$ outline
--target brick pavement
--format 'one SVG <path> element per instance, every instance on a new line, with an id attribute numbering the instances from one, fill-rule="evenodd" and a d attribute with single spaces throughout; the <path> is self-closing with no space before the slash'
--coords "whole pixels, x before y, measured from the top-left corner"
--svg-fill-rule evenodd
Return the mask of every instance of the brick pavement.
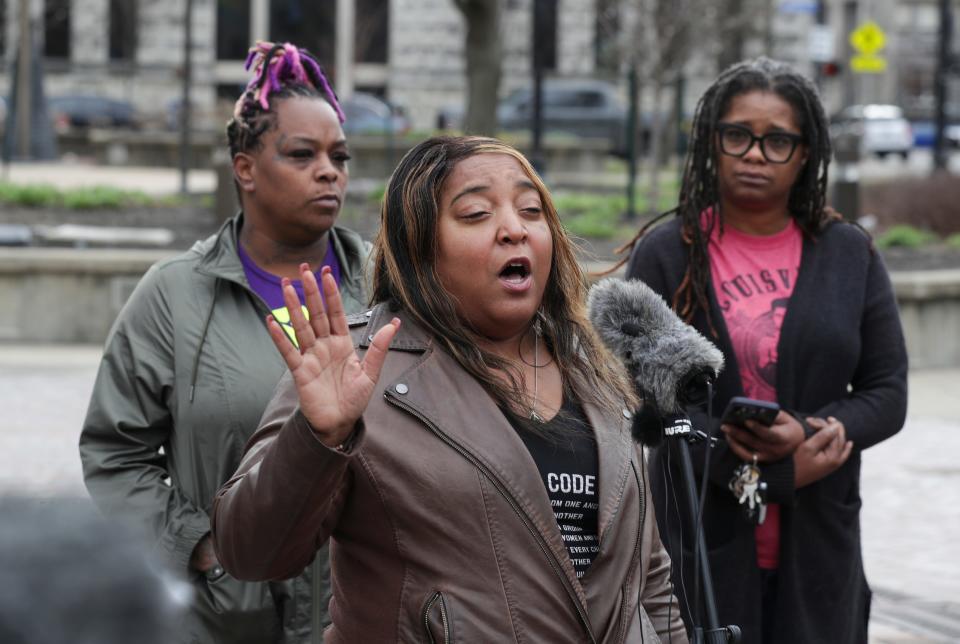
<path id="1" fill-rule="evenodd" d="M 960 417 L 960 369 L 912 372 L 908 423 L 900 434 L 864 453 L 862 480 L 862 524 L 866 574 L 876 594 L 871 628 L 871 644 L 926 644 L 960 641 L 960 538 Z M 77 496 L 85 494 L 75 442 L 92 386 L 100 351 L 98 346 L 13 346 L 0 344 L 0 409 L 4 410 L 3 430 L 0 434 L 0 493 Z"/>

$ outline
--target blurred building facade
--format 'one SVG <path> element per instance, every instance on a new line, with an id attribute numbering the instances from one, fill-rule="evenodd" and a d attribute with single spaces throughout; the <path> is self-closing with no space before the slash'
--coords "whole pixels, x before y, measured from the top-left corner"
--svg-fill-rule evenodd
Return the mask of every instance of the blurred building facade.
<path id="1" fill-rule="evenodd" d="M 434 127 L 438 107 L 464 102 L 464 19 L 452 0 L 193 0 L 192 93 L 197 113 L 219 128 L 224 114 L 215 110 L 218 96 L 227 101 L 236 97 L 247 77 L 241 66 L 248 46 L 256 39 L 291 40 L 315 52 L 341 91 L 367 90 L 406 107 L 418 130 Z M 811 51 L 811 34 L 819 18 L 831 32 L 836 76 L 822 76 L 823 93 L 832 112 L 846 102 L 895 102 L 920 119 L 932 110 L 933 78 L 939 17 L 936 0 L 702 0 L 704 12 L 718 22 L 730 17 L 736 25 L 732 38 L 718 37 L 716 24 L 700 24 L 691 55 L 684 64 L 687 86 L 683 100 L 688 114 L 704 86 L 715 76 L 725 42 L 734 44 L 742 57 L 765 53 L 794 63 L 813 76 L 822 68 Z M 161 117 L 181 94 L 185 0 L 29 0 L 35 39 L 44 60 L 47 95 L 98 94 L 131 101 L 143 113 Z M 567 77 L 605 76 L 618 81 L 624 77 L 620 52 L 626 35 L 615 31 L 624 5 L 636 4 L 635 0 L 557 0 L 551 16 L 549 74 Z M 504 51 L 501 96 L 529 82 L 532 0 L 501 0 Z M 850 74 L 848 32 L 871 19 L 886 33 L 886 72 L 870 75 Z M 6 95 L 18 37 L 20 0 L 0 0 L 0 90 Z M 349 83 L 338 84 L 337 71 L 349 70 Z M 352 52 L 352 60 L 345 64 L 345 52 Z"/>
<path id="2" fill-rule="evenodd" d="M 349 66 L 354 88 L 373 92 L 405 106 L 418 129 L 432 128 L 438 107 L 462 102 L 466 85 L 464 75 L 464 18 L 451 0 L 193 0 L 192 99 L 199 115 L 214 113 L 216 98 L 234 99 L 248 78 L 242 63 L 249 45 L 257 39 L 292 41 L 314 52 L 336 84 L 337 69 L 338 9 L 351 2 L 353 64 Z M 47 95 L 96 94 L 131 101 L 142 113 L 160 116 L 177 101 L 181 91 L 186 0 L 29 0 L 35 41 L 44 61 Z M 590 76 L 594 71 L 595 0 L 558 0 L 554 18 L 555 56 L 552 67 L 556 74 Z M 532 0 L 503 0 L 504 73 L 501 88 L 505 93 L 528 80 Z M 3 61 L 0 90 L 6 95 L 19 32 L 19 0 L 0 0 L 0 55 Z"/>
<path id="3" fill-rule="evenodd" d="M 934 107 L 934 77 L 937 61 L 940 9 L 938 0 L 782 0 L 777 2 L 770 43 L 772 56 L 797 63 L 812 76 L 819 75 L 824 98 L 831 113 L 850 103 L 888 103 L 901 105 L 909 119 L 931 119 Z M 883 47 L 875 54 L 886 63 L 886 69 L 878 73 L 860 73 L 853 69 L 852 59 L 858 53 L 850 41 L 852 33 L 868 23 L 874 23 L 883 34 Z M 960 83 L 955 73 L 948 78 L 949 95 L 959 99 Z M 829 36 L 833 55 L 824 60 L 817 58 L 825 46 L 818 36 Z M 960 51 L 960 42 L 955 28 L 952 49 L 955 57 Z M 954 17 L 960 9 L 960 1 L 949 0 Z M 960 118 L 960 107 L 953 116 Z"/>

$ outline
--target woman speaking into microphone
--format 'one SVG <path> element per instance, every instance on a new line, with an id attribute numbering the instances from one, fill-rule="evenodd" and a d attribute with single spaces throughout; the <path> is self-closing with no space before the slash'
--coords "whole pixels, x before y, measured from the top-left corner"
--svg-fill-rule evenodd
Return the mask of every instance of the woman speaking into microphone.
<path id="1" fill-rule="evenodd" d="M 440 138 L 429 139 L 408 152 L 389 181 L 376 243 L 372 311 L 348 319 L 328 271 L 318 284 L 307 269 L 303 274 L 309 320 L 303 316 L 291 288 L 285 290 L 299 348 L 290 343 L 273 319 L 267 323 L 291 374 L 282 382 L 234 477 L 219 491 L 214 508 L 214 541 L 224 568 L 242 579 L 277 579 L 296 574 L 326 541 L 330 543 L 333 595 L 326 642 L 687 642 L 669 580 L 670 564 L 658 537 L 643 459 L 631 440 L 629 410 L 636 403 L 629 378 L 591 330 L 584 311 L 585 280 L 545 186 L 522 155 L 492 138 Z"/>

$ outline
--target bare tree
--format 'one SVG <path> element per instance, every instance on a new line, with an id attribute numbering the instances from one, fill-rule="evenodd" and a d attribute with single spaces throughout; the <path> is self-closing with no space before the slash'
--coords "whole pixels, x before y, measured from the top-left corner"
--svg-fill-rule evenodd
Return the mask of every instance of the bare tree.
<path id="1" fill-rule="evenodd" d="M 718 69 L 722 70 L 737 62 L 743 58 L 743 46 L 750 23 L 749 17 L 744 14 L 744 0 L 722 0 L 719 24 L 720 49 L 718 59 Z"/>
<path id="2" fill-rule="evenodd" d="M 624 57 L 626 64 L 634 67 L 637 71 L 640 86 L 652 92 L 649 126 L 651 134 L 648 149 L 649 184 L 647 190 L 648 209 L 656 210 L 660 195 L 659 175 L 663 165 L 665 138 L 662 133 L 664 94 L 667 87 L 676 84 L 692 54 L 694 46 L 700 46 L 702 33 L 709 33 L 704 27 L 713 3 L 708 0 L 641 0 L 630 3 L 624 16 L 627 20 L 624 31 Z"/>
<path id="3" fill-rule="evenodd" d="M 496 110 L 501 74 L 502 50 L 502 35 L 501 28 L 502 0 L 452 0 L 464 16 L 467 30 L 465 44 L 467 92 L 464 128 L 467 133 L 494 135 L 497 127 Z"/>
<path id="4" fill-rule="evenodd" d="M 724 0 L 719 3 L 714 0 L 624 0 L 622 58 L 626 64 L 635 66 L 641 87 L 650 93 L 650 114 L 649 127 L 651 134 L 647 151 L 649 182 L 647 190 L 648 208 L 655 210 L 660 197 L 659 175 L 667 155 L 664 147 L 668 138 L 663 133 L 676 130 L 675 113 L 666 119 L 665 96 L 675 87 L 696 52 L 717 61 L 717 72 L 742 58 L 744 41 L 759 35 L 756 22 L 768 0 Z"/>

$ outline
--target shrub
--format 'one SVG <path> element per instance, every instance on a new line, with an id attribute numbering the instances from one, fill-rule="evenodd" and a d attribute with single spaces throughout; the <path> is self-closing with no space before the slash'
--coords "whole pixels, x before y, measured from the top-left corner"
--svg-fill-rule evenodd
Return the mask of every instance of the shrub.
<path id="1" fill-rule="evenodd" d="M 137 206 L 166 205 L 179 205 L 183 200 L 181 196 L 152 197 L 141 191 L 130 191 L 104 186 L 85 187 L 61 190 L 47 184 L 17 184 L 0 182 L 0 202 L 30 208 L 43 208 L 60 207 L 72 210 L 106 210 Z"/>
<path id="2" fill-rule="evenodd" d="M 907 224 L 900 224 L 890 228 L 880 235 L 876 240 L 876 245 L 881 248 L 891 248 L 895 247 L 910 248 L 918 248 L 929 244 L 937 240 L 937 236 L 929 231 L 919 229 Z"/>
<path id="3" fill-rule="evenodd" d="M 960 177 L 947 173 L 939 173 L 929 177 L 899 179 L 878 184 L 871 184 L 860 187 L 861 214 L 875 214 L 881 229 L 903 224 L 930 231 L 942 237 L 960 232 L 960 219 L 957 215 L 957 205 L 960 201 Z M 842 213 L 848 216 L 852 213 Z"/>
<path id="4" fill-rule="evenodd" d="M 380 204 L 385 196 L 386 188 L 386 183 L 380 183 L 374 187 L 370 190 L 367 196 L 368 201 L 375 202 L 376 204 Z"/>
<path id="5" fill-rule="evenodd" d="M 960 249 L 960 233 L 956 233 L 949 236 L 945 241 L 948 246 L 956 249 Z"/>
<path id="6" fill-rule="evenodd" d="M 126 196 L 121 190 L 105 187 L 92 187 L 66 191 L 62 195 L 62 203 L 66 208 L 82 210 L 103 209 L 114 209 L 119 208 L 127 202 Z"/>
<path id="7" fill-rule="evenodd" d="M 57 204 L 59 200 L 59 192 L 52 185 L 40 184 L 22 185 L 5 183 L 0 185 L 0 201 L 30 207 L 49 207 Z"/>

